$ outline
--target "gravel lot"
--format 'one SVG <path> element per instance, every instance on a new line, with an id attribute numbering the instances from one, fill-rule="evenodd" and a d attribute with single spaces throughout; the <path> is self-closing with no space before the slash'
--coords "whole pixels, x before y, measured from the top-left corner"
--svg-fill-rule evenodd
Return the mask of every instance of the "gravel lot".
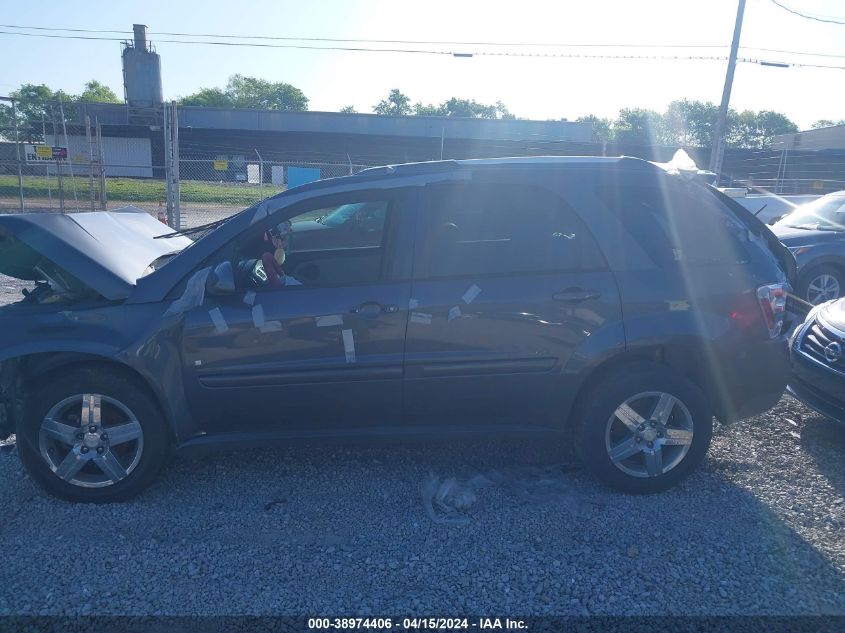
<path id="1" fill-rule="evenodd" d="M 69 504 L 47 497 L 24 474 L 15 450 L 0 449 L 2 563 L 0 567 L 0 614 L 394 614 L 398 615 L 507 614 L 845 614 L 845 429 L 823 419 L 787 396 L 771 413 L 728 427 L 717 427 L 711 452 L 703 468 L 678 488 L 658 496 L 634 497 L 609 492 L 578 467 L 564 449 L 524 440 L 333 445 L 303 444 L 259 451 L 178 456 L 147 493 L 129 503 L 101 506 Z M 429 515 L 421 490 L 444 492 L 455 512 L 448 523 L 437 504 Z M 0 300 L 18 292 L 8 280 L 0 279 Z"/>

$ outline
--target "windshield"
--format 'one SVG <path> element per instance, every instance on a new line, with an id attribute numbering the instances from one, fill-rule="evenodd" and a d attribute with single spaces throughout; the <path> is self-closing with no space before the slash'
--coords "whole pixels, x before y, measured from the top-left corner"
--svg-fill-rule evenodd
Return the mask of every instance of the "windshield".
<path id="1" fill-rule="evenodd" d="M 361 203 L 344 204 L 318 220 L 323 224 L 332 227 L 338 227 L 345 223 L 355 215 L 366 203 L 360 202 Z"/>
<path id="2" fill-rule="evenodd" d="M 799 207 L 791 213 L 776 223 L 776 225 L 789 227 L 824 230 L 845 231 L 845 194 L 839 193 L 824 196 L 813 202 Z"/>

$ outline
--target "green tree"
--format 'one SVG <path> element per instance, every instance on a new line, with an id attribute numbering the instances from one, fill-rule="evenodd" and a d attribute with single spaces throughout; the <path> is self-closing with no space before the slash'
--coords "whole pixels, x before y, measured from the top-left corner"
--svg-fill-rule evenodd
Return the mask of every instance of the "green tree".
<path id="1" fill-rule="evenodd" d="M 202 88 L 196 93 L 179 99 L 179 104 L 186 106 L 213 107 L 233 107 L 233 102 L 231 98 L 223 89 L 217 88 Z"/>
<path id="2" fill-rule="evenodd" d="M 575 122 L 587 122 L 592 124 L 592 141 L 598 143 L 611 141 L 613 138 L 611 126 L 612 124 L 611 120 L 606 118 L 601 118 L 591 114 L 576 118 Z"/>
<path id="3" fill-rule="evenodd" d="M 447 113 L 443 107 L 432 104 L 425 105 L 418 101 L 413 107 L 413 114 L 419 116 L 447 116 Z"/>
<path id="4" fill-rule="evenodd" d="M 82 93 L 78 96 L 78 100 L 82 102 L 117 103 L 123 103 L 122 99 L 119 99 L 112 89 L 96 80 L 91 80 L 85 83 L 85 88 Z"/>
<path id="5" fill-rule="evenodd" d="M 198 92 L 179 99 L 179 105 L 209 107 L 226 107 L 289 111 L 307 111 L 308 99 L 300 89 L 283 82 L 272 82 L 258 78 L 235 74 L 230 77 L 225 88 L 202 88 Z"/>
<path id="6" fill-rule="evenodd" d="M 684 99 L 671 102 L 663 115 L 664 143 L 683 146 L 702 147 L 708 147 L 712 145 L 713 136 L 718 116 L 718 107 L 711 102 L 692 101 Z"/>
<path id="7" fill-rule="evenodd" d="M 830 127 L 834 126 L 845 125 L 845 119 L 841 119 L 836 121 L 829 119 L 822 119 L 813 123 L 811 126 L 812 129 L 817 129 L 825 127 Z"/>
<path id="8" fill-rule="evenodd" d="M 357 113 L 357 112 L 356 108 L 352 105 L 348 105 L 341 108 L 339 112 L 344 113 Z"/>
<path id="9" fill-rule="evenodd" d="M 619 111 L 617 118 L 612 123 L 612 132 L 614 140 L 618 142 L 640 145 L 661 145 L 666 137 L 661 114 L 653 110 L 638 108 L 626 108 Z"/>
<path id="10" fill-rule="evenodd" d="M 412 107 L 410 103 L 410 98 L 398 89 L 392 89 L 387 98 L 381 101 L 373 107 L 373 112 L 376 114 L 394 116 L 404 116 L 412 114 Z"/>
<path id="11" fill-rule="evenodd" d="M 799 131 L 797 125 L 781 113 L 770 111 L 762 111 L 756 112 L 748 110 L 738 112 L 730 110 L 728 120 L 728 132 L 726 136 L 727 146 L 754 149 L 760 149 L 768 146 L 775 135 Z"/>
<path id="12" fill-rule="evenodd" d="M 492 105 L 483 104 L 473 100 L 456 98 L 454 97 L 438 105 L 417 102 L 412 108 L 415 115 L 494 119 L 498 118 L 505 119 L 515 119 L 514 115 L 510 113 L 506 105 L 499 101 Z"/>

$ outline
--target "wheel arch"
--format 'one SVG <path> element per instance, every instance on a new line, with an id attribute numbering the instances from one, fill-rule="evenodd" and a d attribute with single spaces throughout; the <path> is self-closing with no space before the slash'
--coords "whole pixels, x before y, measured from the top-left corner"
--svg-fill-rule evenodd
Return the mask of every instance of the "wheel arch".
<path id="1" fill-rule="evenodd" d="M 0 362 L 0 405 L 5 412 L 0 417 L 0 437 L 5 430 L 11 433 L 24 412 L 27 399 L 35 390 L 36 381 L 50 380 L 52 376 L 62 374 L 71 368 L 75 370 L 94 370 L 120 374 L 130 381 L 147 395 L 164 420 L 169 431 L 171 443 L 176 442 L 177 436 L 173 418 L 152 384 L 138 371 L 129 365 L 117 359 L 86 352 L 61 352 L 38 352 L 5 359 Z M 2 427 L 3 420 L 7 421 L 8 429 Z"/>
<path id="2" fill-rule="evenodd" d="M 675 342 L 663 344 L 645 346 L 631 349 L 606 359 L 591 370 L 579 387 L 566 420 L 566 429 L 572 429 L 584 412 L 584 408 L 596 386 L 617 372 L 635 371 L 646 366 L 657 365 L 667 367 L 681 375 L 700 388 L 708 400 L 713 403 L 716 416 L 723 420 L 728 414 L 728 409 L 724 402 L 729 402 L 729 397 L 719 386 L 711 373 L 705 369 L 712 364 L 713 360 L 705 345 L 688 342 Z"/>

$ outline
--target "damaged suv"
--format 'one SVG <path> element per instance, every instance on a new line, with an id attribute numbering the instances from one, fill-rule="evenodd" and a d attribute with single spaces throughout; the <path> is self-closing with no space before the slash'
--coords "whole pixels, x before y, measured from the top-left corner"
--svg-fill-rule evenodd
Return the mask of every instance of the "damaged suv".
<path id="1" fill-rule="evenodd" d="M 226 220 L 195 241 L 138 213 L 0 216 L 0 272 L 36 283 L 21 301 L 0 309 L 1 437 L 16 433 L 20 456 L 31 477 L 54 495 L 83 502 L 128 499 L 153 481 L 171 448 L 302 437 L 513 432 L 547 434 L 554 442 L 574 442 L 587 467 L 606 484 L 628 492 L 656 492 L 672 487 L 697 467 L 709 447 L 714 416 L 727 421 L 762 412 L 777 402 L 787 382 L 786 295 L 795 274 L 795 259 L 756 218 L 711 187 L 634 158 L 551 157 L 433 162 L 386 167 L 293 188 Z M 366 221 L 346 228 L 342 243 L 325 245 L 297 233 L 342 209 L 373 208 Z"/>

